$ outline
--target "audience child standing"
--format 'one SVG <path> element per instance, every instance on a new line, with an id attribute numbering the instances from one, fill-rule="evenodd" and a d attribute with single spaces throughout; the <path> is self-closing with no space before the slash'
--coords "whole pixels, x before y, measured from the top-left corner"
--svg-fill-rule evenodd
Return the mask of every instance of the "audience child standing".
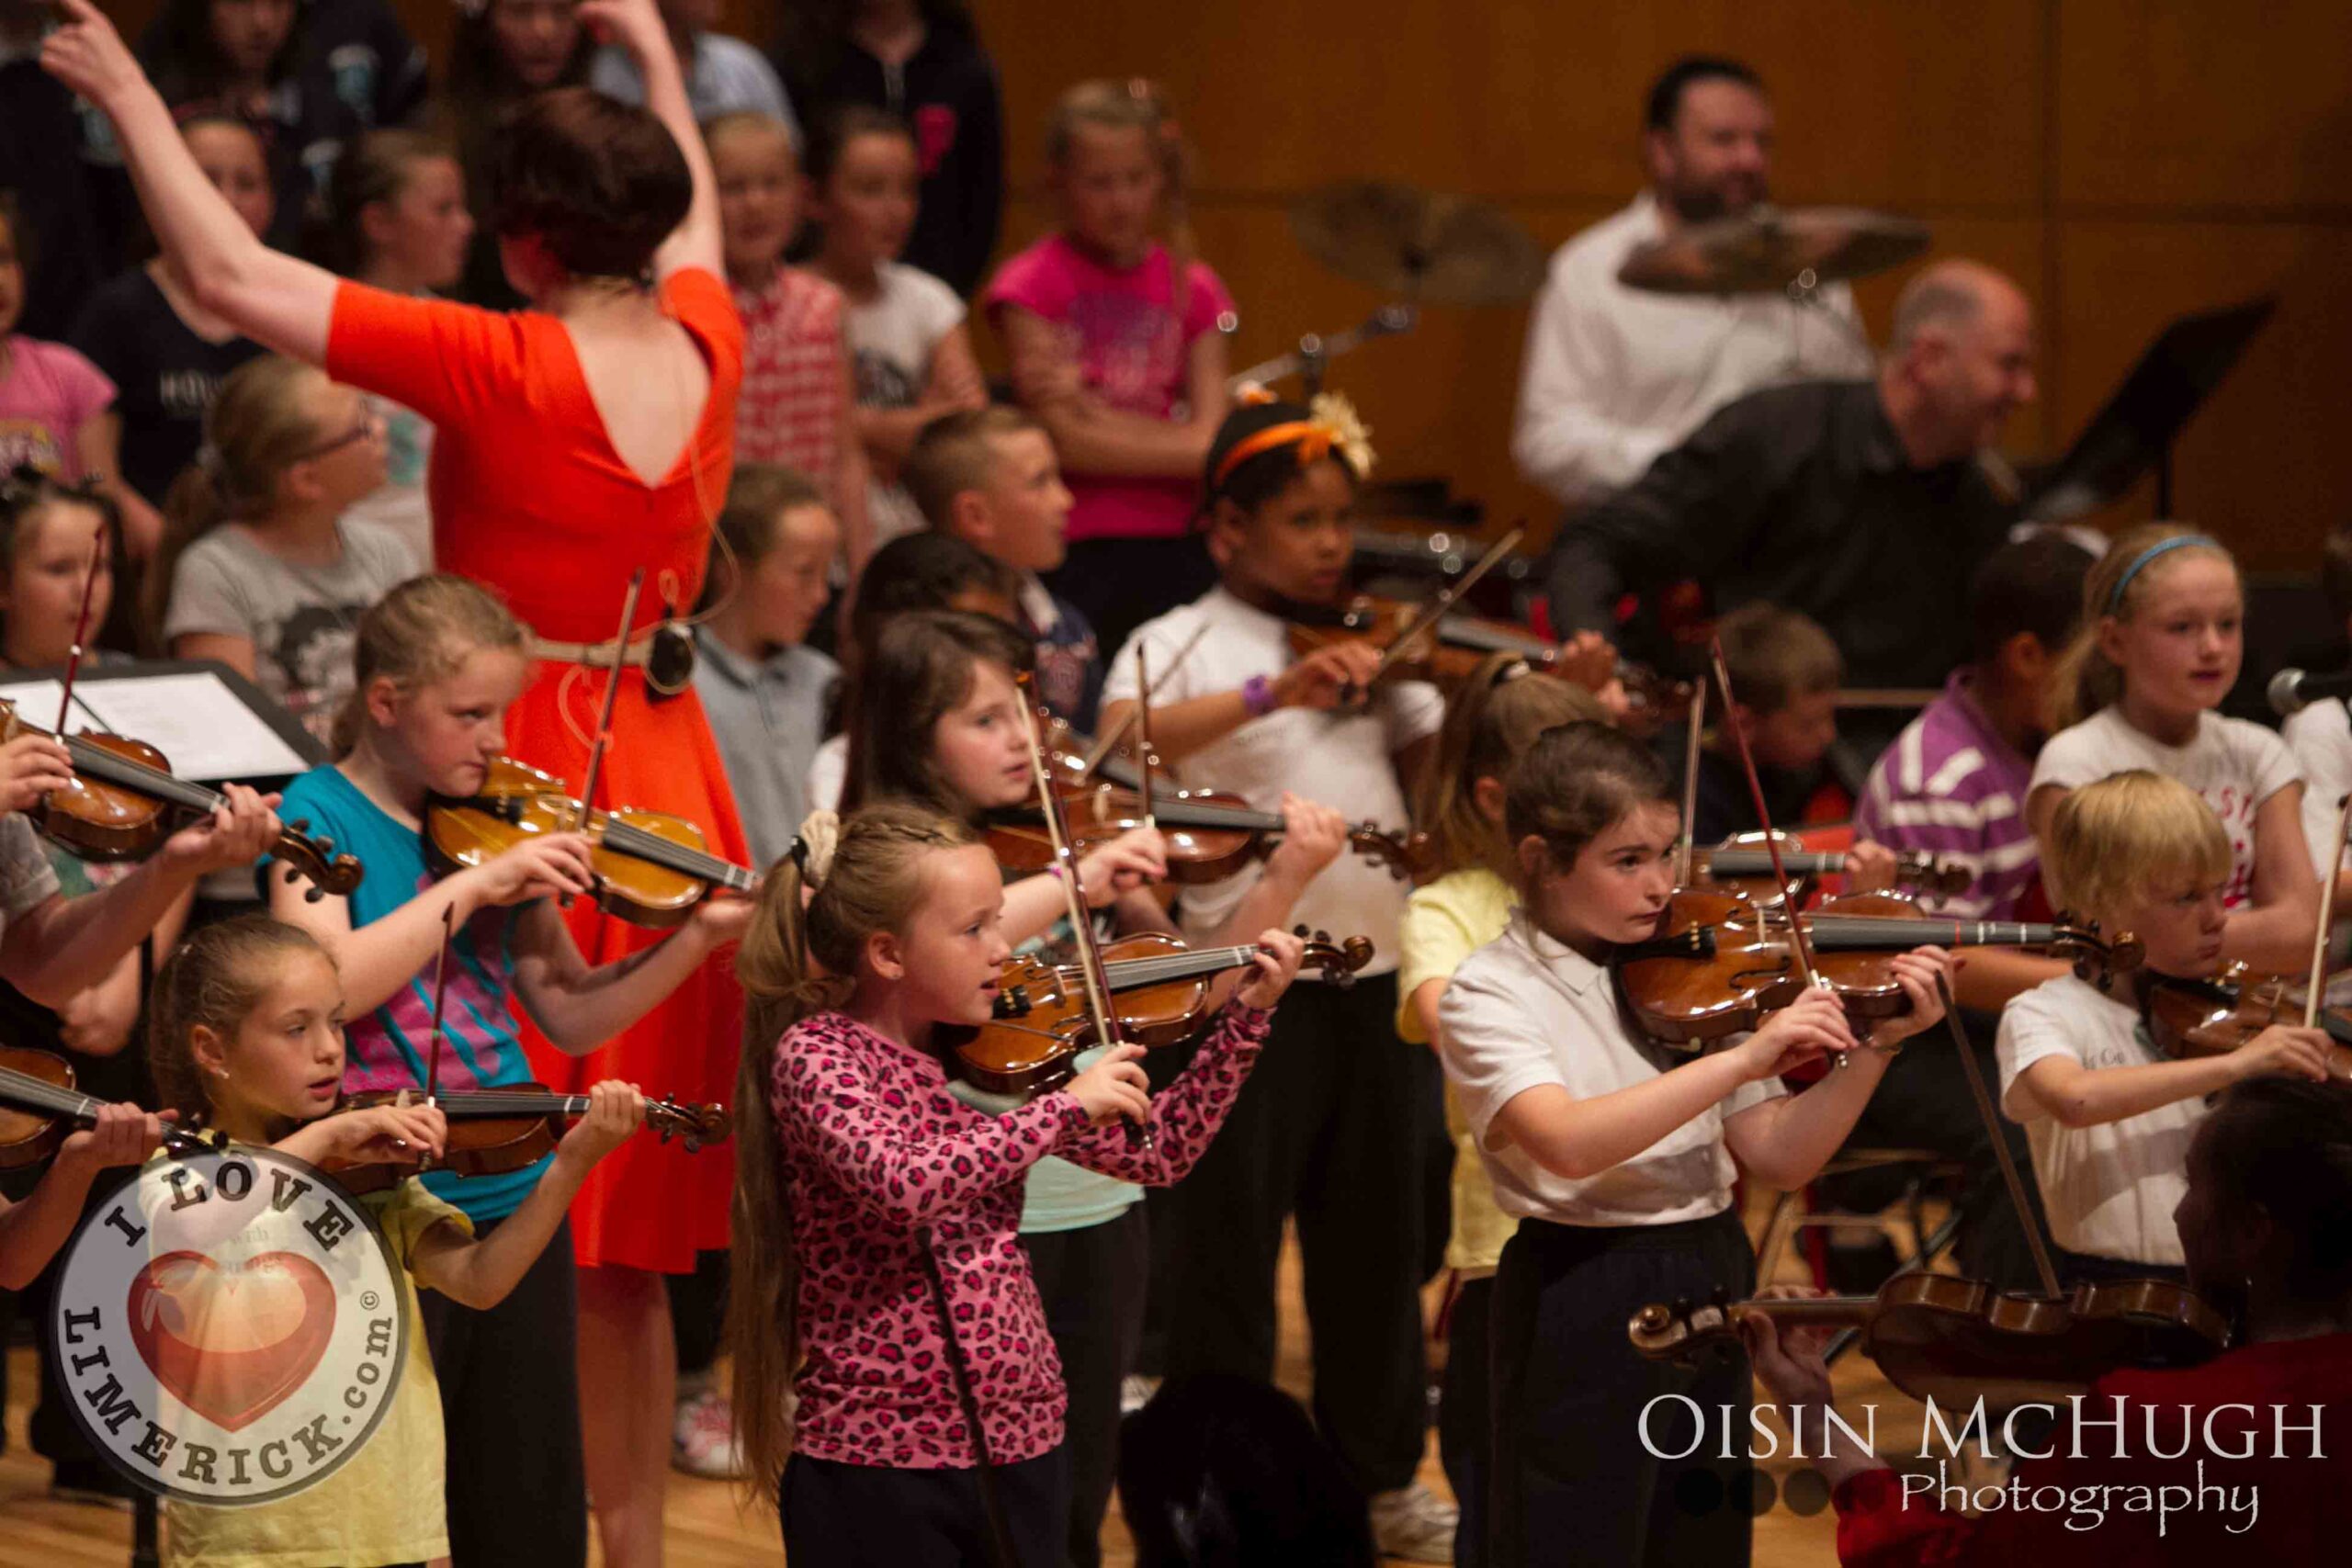
<path id="1" fill-rule="evenodd" d="M 877 546 L 923 524 L 900 471 L 922 428 L 944 413 L 986 407 L 988 392 L 972 349 L 963 300 L 942 281 L 899 260 L 917 217 L 918 160 L 915 141 L 906 123 L 869 107 L 850 105 L 829 117 L 808 158 L 813 217 L 822 235 L 811 265 L 845 295 L 845 325 L 856 378 L 856 427 L 871 472 L 869 503 Z"/>
<path id="2" fill-rule="evenodd" d="M 789 465 L 824 486 L 843 531 L 843 562 L 854 578 L 876 546 L 867 514 L 867 469 L 855 425 L 856 382 L 843 323 L 845 301 L 842 290 L 814 273 L 782 260 L 798 228 L 802 180 L 789 130 L 773 116 L 741 111 L 718 117 L 705 126 L 719 201 L 728 278 L 744 325 L 745 356 L 736 434 L 736 453 L 742 461 Z"/>
<path id="3" fill-rule="evenodd" d="M 1060 228 L 1004 263 L 985 291 L 989 318 L 1007 348 L 1017 400 L 1045 425 L 1071 480 L 1070 555 L 1054 582 L 1082 611 L 1107 647 L 1119 647 L 1141 622 L 1198 596 L 1216 577 L 1193 525 L 1199 474 L 1226 412 L 1228 355 L 1222 323 L 1235 307 L 1217 274 L 1195 257 L 1185 215 L 1186 154 L 1172 117 L 1157 93 L 1142 84 L 1093 80 L 1069 89 L 1057 103 L 1046 135 L 1049 183 L 1060 211 Z"/>

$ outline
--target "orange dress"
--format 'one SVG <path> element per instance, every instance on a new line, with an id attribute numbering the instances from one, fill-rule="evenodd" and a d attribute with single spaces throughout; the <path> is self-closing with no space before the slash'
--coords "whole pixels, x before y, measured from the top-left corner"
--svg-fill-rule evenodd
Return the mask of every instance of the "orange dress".
<path id="1" fill-rule="evenodd" d="M 707 272 L 687 269 L 664 281 L 660 298 L 705 355 L 711 383 L 695 434 L 671 473 L 650 488 L 616 454 L 589 391 L 567 328 L 548 314 L 496 312 L 342 283 L 335 297 L 325 370 L 334 378 L 395 400 L 437 426 L 428 481 L 439 568 L 484 582 L 543 638 L 587 644 L 613 637 L 632 571 L 648 570 L 636 626 L 661 620 L 665 595 L 683 613 L 695 603 L 706 565 L 709 525 L 729 483 L 744 334 L 725 284 Z M 733 1163 L 724 1147 L 694 1156 L 648 1136 L 634 1138 L 596 1168 L 571 1213 L 579 1262 L 690 1272 L 696 1250 L 724 1246 Z M 542 1080 L 566 1093 L 615 1076 L 638 1083 L 649 1093 L 724 1103 L 732 1101 L 741 1004 L 727 964 L 714 961 L 636 1025 L 582 1058 L 558 1052 L 525 1021 L 524 1035 Z M 595 803 L 662 809 L 698 824 L 713 852 L 741 864 L 751 857 L 714 740 L 694 690 L 649 702 L 641 670 L 624 671 Z M 580 786 L 605 685 L 603 671 L 543 660 L 508 718 L 511 754 Z M 652 944 L 661 936 L 606 916 L 582 898 L 570 921 L 586 960 L 599 965 Z"/>

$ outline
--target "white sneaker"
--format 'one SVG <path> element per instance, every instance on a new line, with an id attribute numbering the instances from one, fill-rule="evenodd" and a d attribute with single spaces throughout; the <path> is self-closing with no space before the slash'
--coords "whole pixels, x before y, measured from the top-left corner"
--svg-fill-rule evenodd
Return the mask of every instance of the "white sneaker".
<path id="1" fill-rule="evenodd" d="M 733 1480 L 742 1473 L 741 1454 L 733 1427 L 731 1407 L 727 1398 L 715 1389 L 707 1389 L 677 1402 L 673 1429 L 673 1464 L 675 1469 L 705 1479 Z"/>
<path id="2" fill-rule="evenodd" d="M 1375 1543 L 1382 1555 L 1421 1563 L 1450 1564 L 1454 1561 L 1454 1540 L 1459 1519 L 1458 1507 L 1437 1497 L 1426 1486 L 1417 1483 L 1406 1488 L 1377 1494 L 1370 1499 L 1370 1515 Z"/>
<path id="3" fill-rule="evenodd" d="M 1123 1378 L 1121 1391 L 1121 1413 L 1123 1417 L 1136 1413 L 1148 1404 L 1157 1392 L 1162 1382 L 1162 1378 L 1140 1374 L 1130 1374 Z"/>

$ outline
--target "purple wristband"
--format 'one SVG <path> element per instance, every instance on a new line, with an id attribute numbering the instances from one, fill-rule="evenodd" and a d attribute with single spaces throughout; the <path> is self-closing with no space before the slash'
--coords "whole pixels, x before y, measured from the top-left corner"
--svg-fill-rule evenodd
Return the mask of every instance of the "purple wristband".
<path id="1" fill-rule="evenodd" d="M 1261 674 L 1250 676 L 1243 684 L 1240 690 L 1246 711 L 1253 717 L 1261 716 L 1272 711 L 1278 705 L 1272 684 L 1268 677 Z"/>

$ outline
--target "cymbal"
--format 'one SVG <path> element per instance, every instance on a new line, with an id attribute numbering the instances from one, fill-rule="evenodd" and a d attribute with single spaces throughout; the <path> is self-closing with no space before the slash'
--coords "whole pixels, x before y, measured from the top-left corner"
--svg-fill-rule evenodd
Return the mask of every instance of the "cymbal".
<path id="1" fill-rule="evenodd" d="M 1618 281 L 1631 288 L 1670 294 L 1722 294 L 1779 291 L 1793 284 L 1806 286 L 1868 276 L 1896 265 L 1928 248 L 1929 230 L 1915 221 L 1865 209 L 1824 208 L 1778 209 L 1761 204 L 1746 214 L 1688 226 L 1677 233 L 1636 247 L 1618 272 Z"/>
<path id="2" fill-rule="evenodd" d="M 1337 184 L 1306 193 L 1291 208 L 1292 231 L 1308 254 L 1340 276 L 1422 305 L 1475 306 L 1512 303 L 1531 298 L 1544 280 L 1544 254 L 1532 237 L 1500 209 L 1474 198 L 1428 191 L 1392 182 L 1364 181 Z"/>

